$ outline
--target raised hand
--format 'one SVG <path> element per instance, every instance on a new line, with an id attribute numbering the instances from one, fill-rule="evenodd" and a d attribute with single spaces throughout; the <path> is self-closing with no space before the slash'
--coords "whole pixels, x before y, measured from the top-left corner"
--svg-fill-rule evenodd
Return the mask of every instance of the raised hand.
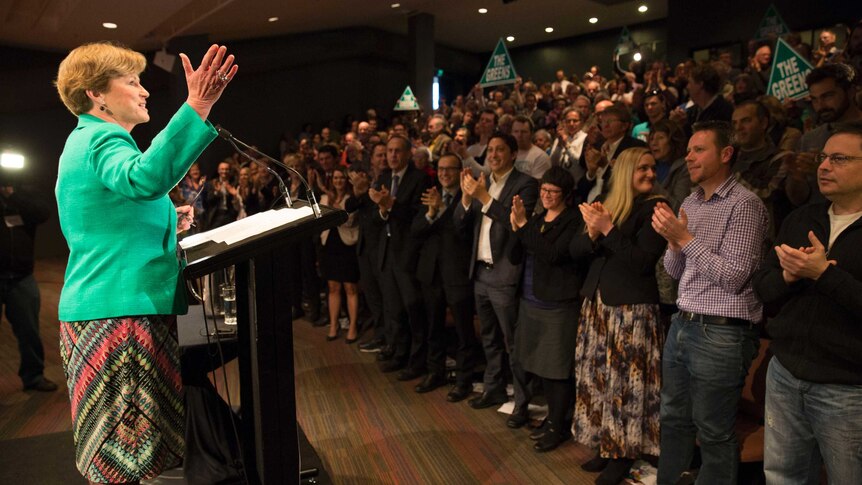
<path id="1" fill-rule="evenodd" d="M 194 69 L 188 57 L 183 53 L 179 53 L 185 74 L 188 90 L 187 102 L 198 114 L 202 119 L 206 120 L 212 107 L 220 97 L 228 83 L 232 80 L 238 70 L 238 66 L 234 64 L 234 55 L 225 56 L 227 48 L 213 44 L 208 50 L 204 56 L 199 67 Z"/>
<path id="2" fill-rule="evenodd" d="M 694 238 L 687 228 L 688 219 L 684 210 L 680 208 L 680 214 L 679 219 L 675 216 L 671 208 L 664 202 L 659 202 L 654 209 L 654 213 L 652 217 L 652 227 L 656 232 L 668 241 L 669 248 L 674 251 L 679 251 Z"/>
<path id="3" fill-rule="evenodd" d="M 510 221 L 513 231 L 517 231 L 527 223 L 527 217 L 525 208 L 522 200 L 519 195 L 515 195 L 512 200 L 512 206 L 510 214 Z"/>
<path id="4" fill-rule="evenodd" d="M 825 247 L 814 234 L 813 231 L 808 231 L 808 238 L 812 245 L 809 247 L 796 249 L 784 244 L 774 247 L 783 271 L 783 276 L 786 282 L 790 283 L 806 278 L 816 280 L 823 274 L 830 264 L 836 265 L 838 261 L 828 260 Z"/>
<path id="5" fill-rule="evenodd" d="M 434 218 L 443 205 L 441 195 L 435 186 L 426 190 L 421 197 L 421 203 L 428 208 L 427 216 L 430 218 Z"/>

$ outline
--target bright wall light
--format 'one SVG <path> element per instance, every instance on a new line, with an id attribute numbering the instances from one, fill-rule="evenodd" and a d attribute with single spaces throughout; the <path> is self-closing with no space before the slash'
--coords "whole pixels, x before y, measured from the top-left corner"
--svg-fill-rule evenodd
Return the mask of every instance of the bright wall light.
<path id="1" fill-rule="evenodd" d="M 12 169 L 23 169 L 25 162 L 25 158 L 22 154 L 11 152 L 4 152 L 0 154 L 0 167 Z"/>
<path id="2" fill-rule="evenodd" d="M 439 78 L 435 75 L 433 79 L 432 90 L 432 109 L 435 110 L 439 109 L 440 94 L 439 91 Z"/>
<path id="3" fill-rule="evenodd" d="M 640 52 L 635 52 L 633 56 L 634 61 L 639 62 L 642 60 L 642 56 Z"/>

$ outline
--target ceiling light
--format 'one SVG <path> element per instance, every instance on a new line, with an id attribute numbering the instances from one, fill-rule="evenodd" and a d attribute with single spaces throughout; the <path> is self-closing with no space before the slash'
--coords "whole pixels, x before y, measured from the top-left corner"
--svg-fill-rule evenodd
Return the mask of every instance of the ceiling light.
<path id="1" fill-rule="evenodd" d="M 392 5 L 391 3 L 391 8 L 399 8 L 401 6 L 400 3 L 393 3 Z"/>
<path id="2" fill-rule="evenodd" d="M 105 22 L 101 24 L 104 28 L 111 29 L 115 29 L 119 26 L 115 23 L 111 22 Z"/>
<path id="3" fill-rule="evenodd" d="M 24 168 L 25 157 L 21 154 L 9 152 L 3 152 L 0 156 L 0 167 L 11 169 L 20 169 Z"/>
<path id="4" fill-rule="evenodd" d="M 590 23 L 593 24 L 597 23 L 598 22 L 598 18 L 596 17 L 591 17 L 589 20 Z"/>
<path id="5" fill-rule="evenodd" d="M 646 5 L 641 5 L 638 7 L 638 11 L 641 13 L 643 13 L 647 12 L 648 8 Z"/>
<path id="6" fill-rule="evenodd" d="M 642 60 L 642 56 L 640 52 L 635 52 L 633 56 L 634 61 L 639 62 Z"/>
<path id="7" fill-rule="evenodd" d="M 479 8 L 478 11 L 480 14 L 484 14 L 488 12 L 487 8 Z"/>
<path id="8" fill-rule="evenodd" d="M 546 33 L 552 33 L 554 31 L 553 27 L 546 27 L 545 30 Z"/>
<path id="9" fill-rule="evenodd" d="M 512 42 L 516 39 L 515 38 L 514 36 L 510 36 L 506 37 L 506 40 L 510 42 Z"/>
<path id="10" fill-rule="evenodd" d="M 279 17 L 274 17 L 276 16 L 268 18 L 268 22 L 275 22 L 279 20 Z"/>

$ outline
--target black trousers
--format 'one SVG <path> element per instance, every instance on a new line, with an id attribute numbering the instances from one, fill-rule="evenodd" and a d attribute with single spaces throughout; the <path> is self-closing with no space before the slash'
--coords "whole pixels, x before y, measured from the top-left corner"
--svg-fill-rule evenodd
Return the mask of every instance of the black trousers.
<path id="1" fill-rule="evenodd" d="M 473 322 L 474 312 L 474 298 L 472 285 L 445 285 L 438 281 L 428 284 L 422 284 L 422 293 L 426 303 L 428 332 L 427 368 L 430 373 L 444 373 L 447 349 L 446 328 L 446 312 L 447 306 L 452 312 L 457 338 L 457 344 L 455 356 L 457 368 L 456 377 L 458 386 L 465 386 L 471 383 L 470 379 L 473 371 L 479 360 L 480 349 Z"/>
<path id="2" fill-rule="evenodd" d="M 427 325 L 425 315 L 425 305 L 419 288 L 419 284 L 414 274 L 398 266 L 391 254 L 387 254 L 382 271 L 382 289 L 385 296 L 383 308 L 387 339 L 387 343 L 394 347 L 394 359 L 407 365 L 409 369 L 421 372 L 426 371 L 427 347 Z"/>
<path id="3" fill-rule="evenodd" d="M 384 322 L 383 297 L 381 286 L 382 275 L 377 262 L 376 251 L 376 247 L 372 248 L 367 248 L 362 252 L 358 254 L 358 261 L 360 273 L 360 280 L 359 282 L 366 304 L 371 315 L 371 327 L 375 338 L 386 338 Z"/>

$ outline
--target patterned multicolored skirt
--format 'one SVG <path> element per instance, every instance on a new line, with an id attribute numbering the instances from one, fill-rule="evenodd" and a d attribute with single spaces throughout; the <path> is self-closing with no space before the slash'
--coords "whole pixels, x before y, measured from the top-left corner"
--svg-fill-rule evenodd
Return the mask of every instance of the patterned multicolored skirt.
<path id="1" fill-rule="evenodd" d="M 179 462 L 183 455 L 184 443 L 184 417 L 176 324 L 176 316 L 156 315 L 73 322 L 60 322 L 60 348 L 70 396 L 77 469 L 90 481 L 104 483 L 131 482 L 156 477 L 165 469 Z"/>
<path id="2" fill-rule="evenodd" d="M 659 320 L 659 307 L 655 304 L 641 304 L 612 306 L 604 305 L 598 293 L 595 299 L 586 299 L 582 305 L 575 352 L 576 400 L 574 421 L 575 439 L 582 444 L 598 449 L 601 456 L 607 458 L 638 458 L 641 453 L 659 456 L 660 428 L 661 354 L 663 344 L 663 333 Z"/>

